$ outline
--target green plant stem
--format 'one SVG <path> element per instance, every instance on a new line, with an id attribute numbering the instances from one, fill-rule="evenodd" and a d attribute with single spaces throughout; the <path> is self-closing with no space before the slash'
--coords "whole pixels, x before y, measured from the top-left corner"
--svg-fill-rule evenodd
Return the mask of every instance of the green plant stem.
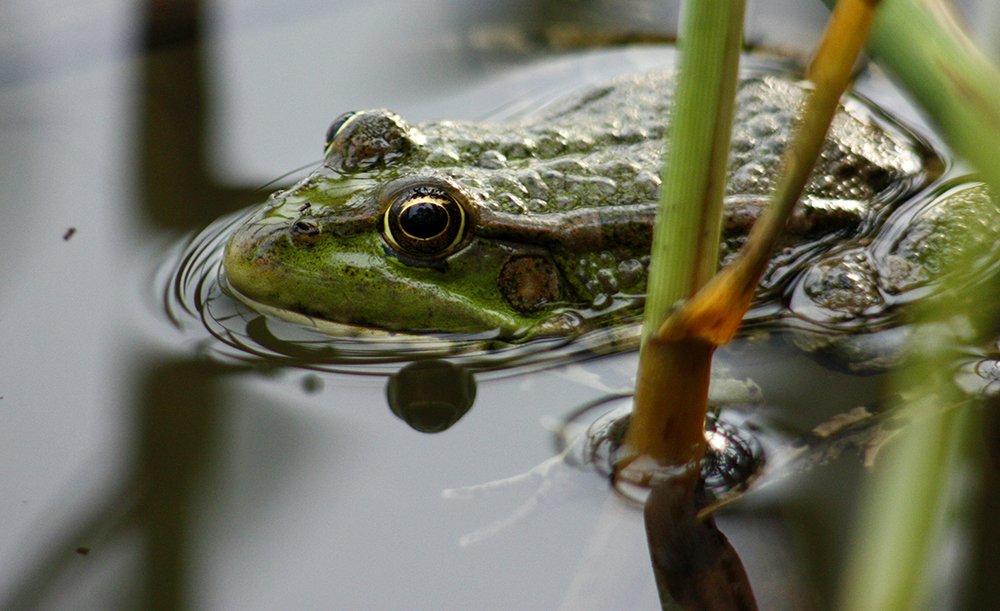
<path id="1" fill-rule="evenodd" d="M 977 412 L 964 408 L 942 409 L 946 405 L 962 404 L 954 398 L 950 380 L 940 380 L 943 374 L 950 375 L 949 359 L 942 355 L 928 354 L 918 357 L 919 362 L 897 375 L 893 385 L 906 392 L 908 403 L 900 406 L 914 418 L 879 455 L 876 471 L 866 484 L 857 531 L 847 565 L 845 585 L 837 608 L 847 610 L 861 609 L 902 610 L 920 608 L 928 580 L 928 559 L 945 523 L 944 510 L 951 500 L 946 493 L 950 481 L 957 476 L 969 443 L 975 439 Z M 935 387 L 928 379 L 941 381 L 942 387 Z M 927 368 L 934 369 L 929 378 Z"/>
<path id="2" fill-rule="evenodd" d="M 756 285 L 769 257 L 817 159 L 840 98 L 850 81 L 851 69 L 866 38 L 878 0 L 843 0 L 834 12 L 807 75 L 816 87 L 806 100 L 805 113 L 784 160 L 784 170 L 768 212 L 756 223 L 738 260 L 715 276 L 700 259 L 696 262 L 689 257 L 708 244 L 717 249 L 718 225 L 711 225 L 717 240 L 711 241 L 687 224 L 699 218 L 696 208 L 709 206 L 710 202 L 679 198 L 716 196 L 721 207 L 722 184 L 699 188 L 691 176 L 722 181 L 726 171 L 716 168 L 698 174 L 697 166 L 687 167 L 701 155 L 724 164 L 726 158 L 717 147 L 727 143 L 732 118 L 729 110 L 725 136 L 719 133 L 722 126 L 704 118 L 672 133 L 671 156 L 665 169 L 664 194 L 654 240 L 653 261 L 634 405 L 627 441 L 633 450 L 668 465 L 694 471 L 706 447 L 703 432 L 711 358 L 716 347 L 730 341 L 750 304 Z M 696 52 L 682 48 L 682 68 L 675 119 L 683 120 L 682 111 L 698 112 L 716 108 L 683 89 L 687 56 Z M 696 133 L 717 146 L 697 146 L 683 139 L 694 126 L 702 126 Z M 734 68 L 710 73 L 732 78 L 731 94 L 735 88 L 737 57 L 731 58 Z M 705 11 L 721 11 L 728 3 L 694 3 Z M 714 270 L 716 258 L 714 251 L 702 254 Z M 707 86 L 699 94 L 707 95 L 722 88 Z M 682 181 L 675 195 L 672 179 Z M 723 54 L 713 55 L 705 51 L 704 57 L 727 57 Z M 688 210 L 689 217 L 678 216 L 681 209 Z M 701 223 L 711 222 L 702 214 Z M 671 313 L 671 305 L 681 304 Z M 728 38 L 735 45 L 737 36 Z"/>
<path id="3" fill-rule="evenodd" d="M 714 1 L 695 0 L 684 3 L 679 44 L 681 55 L 668 155 L 663 172 L 663 186 L 654 235 L 644 323 L 644 339 L 660 326 L 675 303 L 693 295 L 717 271 L 723 200 L 744 14 L 744 0 Z M 654 347 L 644 340 L 641 350 L 633 414 L 627 441 L 634 450 L 667 465 L 687 465 L 692 487 L 705 446 L 703 430 L 713 345 L 698 340 Z"/>
<path id="4" fill-rule="evenodd" d="M 643 333 L 647 336 L 660 326 L 674 304 L 693 295 L 717 270 L 723 201 L 741 44 L 744 1 L 722 2 L 690 0 L 683 5 L 684 16 L 679 43 L 681 54 L 668 152 L 663 172 L 663 185 L 654 234 Z"/>
<path id="5" fill-rule="evenodd" d="M 818 157 L 839 102 L 851 79 L 851 70 L 862 48 L 873 20 L 878 0 L 842 0 L 832 15 L 806 76 L 816 86 L 807 98 L 794 138 L 784 156 L 781 176 L 767 211 L 755 224 L 745 245 L 736 261 L 711 279 L 707 285 L 668 318 L 652 338 L 665 342 L 687 339 L 701 339 L 717 346 L 731 341 L 750 304 L 760 277 Z"/>
<path id="6" fill-rule="evenodd" d="M 916 100 L 955 151 L 974 165 L 983 179 L 996 193 L 1000 193 L 1000 146 L 996 145 L 1000 131 L 1000 71 L 974 45 L 962 30 L 948 3 L 941 0 L 885 0 L 876 19 L 868 46 L 875 60 L 890 71 Z M 833 0 L 824 0 L 831 5 Z"/>

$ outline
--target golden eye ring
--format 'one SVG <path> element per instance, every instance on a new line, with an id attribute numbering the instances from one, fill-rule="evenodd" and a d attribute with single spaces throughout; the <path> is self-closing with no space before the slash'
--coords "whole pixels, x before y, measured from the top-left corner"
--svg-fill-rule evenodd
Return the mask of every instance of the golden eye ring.
<path id="1" fill-rule="evenodd" d="M 419 259 L 441 258 L 450 254 L 462 243 L 467 231 L 467 216 L 465 210 L 447 190 L 434 185 L 417 185 L 405 189 L 395 195 L 384 216 L 382 226 L 383 237 L 391 247 L 402 254 Z"/>

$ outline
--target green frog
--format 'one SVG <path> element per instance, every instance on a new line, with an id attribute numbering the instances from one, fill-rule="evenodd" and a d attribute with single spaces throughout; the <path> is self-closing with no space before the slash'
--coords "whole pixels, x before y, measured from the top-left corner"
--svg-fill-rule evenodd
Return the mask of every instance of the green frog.
<path id="1" fill-rule="evenodd" d="M 666 133 L 669 129 L 674 75 L 667 71 L 632 75 L 572 95 L 512 120 L 493 123 L 434 121 L 412 124 L 387 109 L 349 112 L 338 117 L 327 130 L 324 164 L 292 187 L 274 193 L 228 240 L 223 263 L 230 292 L 256 309 L 329 329 L 342 325 L 410 333 L 436 332 L 484 335 L 506 341 L 519 341 L 634 321 L 641 314 Z M 757 312 L 863 323 L 899 295 L 922 283 L 965 224 L 983 224 L 979 210 L 990 203 L 984 189 L 974 184 L 943 195 L 887 232 L 887 218 L 938 178 L 945 163 L 925 142 L 860 98 L 848 96 L 836 116 L 818 164 L 760 287 Z M 731 260 L 766 204 L 807 88 L 788 73 L 761 68 L 740 74 L 725 206 L 721 261 Z M 953 222 L 940 210 L 954 206 L 969 212 Z"/>

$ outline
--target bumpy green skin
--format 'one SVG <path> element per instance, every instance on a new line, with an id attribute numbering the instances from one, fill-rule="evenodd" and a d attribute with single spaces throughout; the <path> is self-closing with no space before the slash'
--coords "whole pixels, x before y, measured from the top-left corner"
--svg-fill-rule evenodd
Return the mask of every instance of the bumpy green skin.
<path id="1" fill-rule="evenodd" d="M 367 113 L 396 128 L 385 135 L 377 125 L 356 132 L 351 146 L 331 145 L 324 166 L 290 189 L 273 194 L 254 216 L 235 231 L 227 245 L 223 262 L 230 287 L 247 302 L 328 321 L 400 331 L 493 332 L 506 339 L 570 332 L 584 320 L 602 324 L 641 311 L 654 206 L 658 196 L 664 131 L 669 128 L 671 75 L 651 72 L 618 80 L 509 123 L 485 124 L 439 121 L 410 126 L 385 110 Z M 826 264 L 819 255 L 836 241 L 872 236 L 879 215 L 931 181 L 939 160 L 904 130 L 852 98 L 838 116 L 799 212 L 789 228 L 792 235 L 764 280 L 779 278 L 788 265 L 802 265 L 803 257 L 815 259 L 813 270 Z M 802 93 L 798 83 L 783 74 L 759 72 L 741 77 L 730 164 L 723 261 L 739 246 L 771 189 Z M 392 185 L 419 183 L 433 179 L 456 191 L 468 211 L 468 229 L 456 251 L 435 260 L 414 260 L 389 244 L 380 232 Z M 518 282 L 531 285 L 542 272 L 510 273 L 509 261 L 526 257 L 541 263 L 548 293 L 520 298 Z M 858 284 L 885 284 L 875 265 Z M 831 305 L 852 312 L 861 307 L 847 299 Z"/>

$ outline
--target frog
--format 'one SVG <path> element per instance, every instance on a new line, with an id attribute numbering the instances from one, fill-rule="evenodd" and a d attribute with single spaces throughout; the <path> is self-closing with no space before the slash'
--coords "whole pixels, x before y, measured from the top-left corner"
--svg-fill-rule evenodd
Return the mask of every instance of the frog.
<path id="1" fill-rule="evenodd" d="M 651 241 L 670 126 L 676 70 L 666 69 L 622 76 L 572 93 L 534 110 L 499 121 L 432 120 L 412 123 L 388 109 L 353 111 L 338 115 L 326 132 L 323 163 L 299 182 L 272 194 L 232 231 L 222 256 L 226 290 L 253 309 L 336 333 L 353 328 L 391 333 L 473 336 L 514 343 L 622 325 L 636 326 L 643 309 Z M 759 286 L 749 318 L 814 317 L 820 322 L 845 321 L 855 330 L 884 313 L 887 304 L 927 283 L 939 253 L 962 234 L 961 222 L 990 225 L 976 216 L 981 208 L 993 208 L 984 187 L 973 182 L 936 197 L 923 222 L 912 212 L 897 224 L 919 228 L 910 241 L 889 221 L 918 196 L 932 191 L 948 162 L 943 154 L 907 126 L 854 93 L 842 99 L 817 163 Z M 755 220 L 765 209 L 810 86 L 785 69 L 742 68 L 738 81 L 722 226 L 720 261 L 723 266 L 736 256 Z M 949 201 L 968 211 L 956 227 L 945 230 Z M 927 235 L 941 237 L 927 253 Z"/>

